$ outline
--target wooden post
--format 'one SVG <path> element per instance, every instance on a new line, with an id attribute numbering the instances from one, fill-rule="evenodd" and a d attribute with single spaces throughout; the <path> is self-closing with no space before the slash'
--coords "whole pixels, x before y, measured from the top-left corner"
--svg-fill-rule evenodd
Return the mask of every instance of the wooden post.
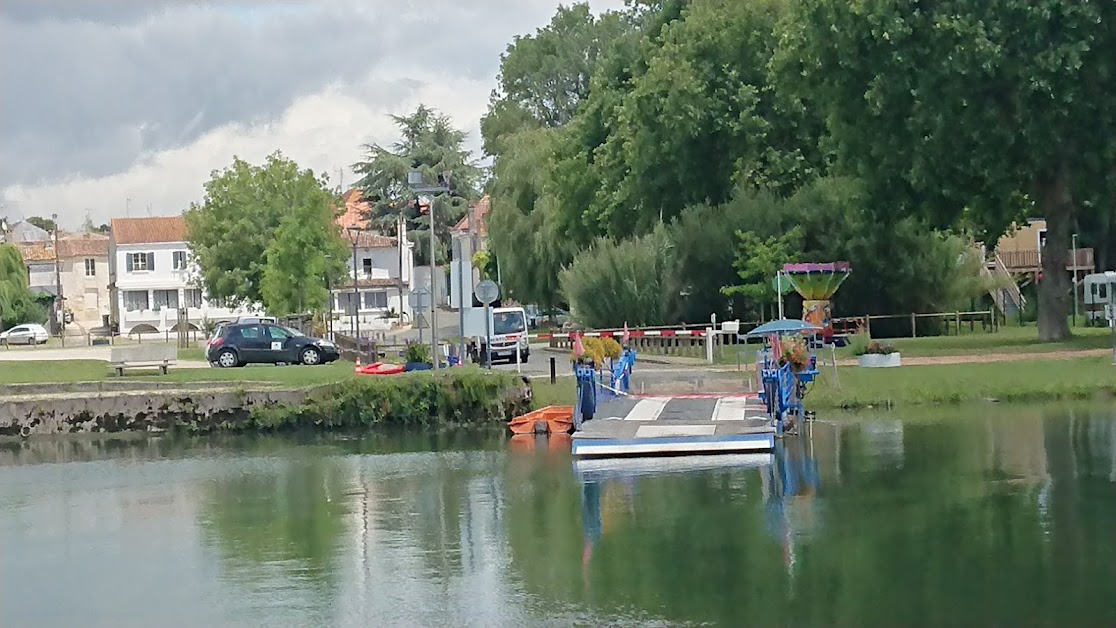
<path id="1" fill-rule="evenodd" d="M 957 334 L 959 337 L 960 333 L 960 327 L 961 321 L 959 312 L 955 312 L 955 319 Z"/>
<path id="2" fill-rule="evenodd" d="M 917 338 L 916 327 L 916 316 L 913 312 L 910 317 L 911 319 L 911 324 L 912 338 Z"/>

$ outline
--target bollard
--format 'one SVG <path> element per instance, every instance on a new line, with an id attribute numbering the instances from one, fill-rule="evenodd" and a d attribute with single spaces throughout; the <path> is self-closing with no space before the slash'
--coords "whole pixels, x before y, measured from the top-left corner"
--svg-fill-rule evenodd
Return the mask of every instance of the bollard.
<path id="1" fill-rule="evenodd" d="M 550 359 L 550 381 L 551 385 L 556 384 L 556 358 L 552 356 Z"/>

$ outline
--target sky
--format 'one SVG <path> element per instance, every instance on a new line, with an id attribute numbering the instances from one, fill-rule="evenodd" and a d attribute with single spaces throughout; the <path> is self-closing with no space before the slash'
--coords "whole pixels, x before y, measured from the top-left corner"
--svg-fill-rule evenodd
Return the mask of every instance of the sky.
<path id="1" fill-rule="evenodd" d="M 203 197 L 203 185 L 212 171 L 230 165 L 234 154 L 255 164 L 277 149 L 303 166 L 329 174 L 332 185 L 355 182 L 350 166 L 361 157 L 363 143 L 389 144 L 398 138 L 389 114 L 406 114 L 422 103 L 446 113 L 468 134 L 467 146 L 481 158 L 479 124 L 495 85 L 501 54 L 516 35 L 526 35 L 547 24 L 562 0 L 0 0 L 0 215 L 16 219 L 57 214 L 63 228 L 77 229 L 88 215 L 97 225 L 116 217 L 178 214 Z M 622 7 L 624 0 L 588 0 L 595 12 Z"/>

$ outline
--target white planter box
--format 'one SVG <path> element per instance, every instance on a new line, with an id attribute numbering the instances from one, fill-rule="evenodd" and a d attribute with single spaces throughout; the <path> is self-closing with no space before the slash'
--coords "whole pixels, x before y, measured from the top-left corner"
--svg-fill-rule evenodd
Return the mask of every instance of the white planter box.
<path id="1" fill-rule="evenodd" d="M 858 357 L 858 363 L 860 367 L 869 368 L 884 368 L 897 367 L 901 366 L 901 356 L 899 352 L 887 354 L 866 354 Z"/>

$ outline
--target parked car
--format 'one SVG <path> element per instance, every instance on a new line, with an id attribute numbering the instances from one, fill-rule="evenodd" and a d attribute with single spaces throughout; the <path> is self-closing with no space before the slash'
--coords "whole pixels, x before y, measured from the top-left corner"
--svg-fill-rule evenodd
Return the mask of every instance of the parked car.
<path id="1" fill-rule="evenodd" d="M 11 328 L 3 332 L 0 332 L 0 344 L 25 344 L 29 345 L 38 344 L 45 344 L 49 339 L 49 335 L 46 329 L 42 325 L 36 324 L 23 324 Z"/>
<path id="2" fill-rule="evenodd" d="M 544 322 L 549 322 L 556 327 L 560 327 L 569 321 L 570 316 L 568 312 L 559 308 L 553 308 L 549 310 L 544 310 L 534 305 L 530 305 L 525 308 L 528 321 L 528 326 L 532 329 L 536 329 Z"/>
<path id="3" fill-rule="evenodd" d="M 272 364 L 295 364 L 314 365 L 325 364 L 338 360 L 340 356 L 337 346 L 327 340 L 309 337 L 291 328 L 269 323 L 233 323 L 220 326 L 207 344 L 206 358 L 212 365 L 224 368 L 238 367 L 253 363 Z"/>

